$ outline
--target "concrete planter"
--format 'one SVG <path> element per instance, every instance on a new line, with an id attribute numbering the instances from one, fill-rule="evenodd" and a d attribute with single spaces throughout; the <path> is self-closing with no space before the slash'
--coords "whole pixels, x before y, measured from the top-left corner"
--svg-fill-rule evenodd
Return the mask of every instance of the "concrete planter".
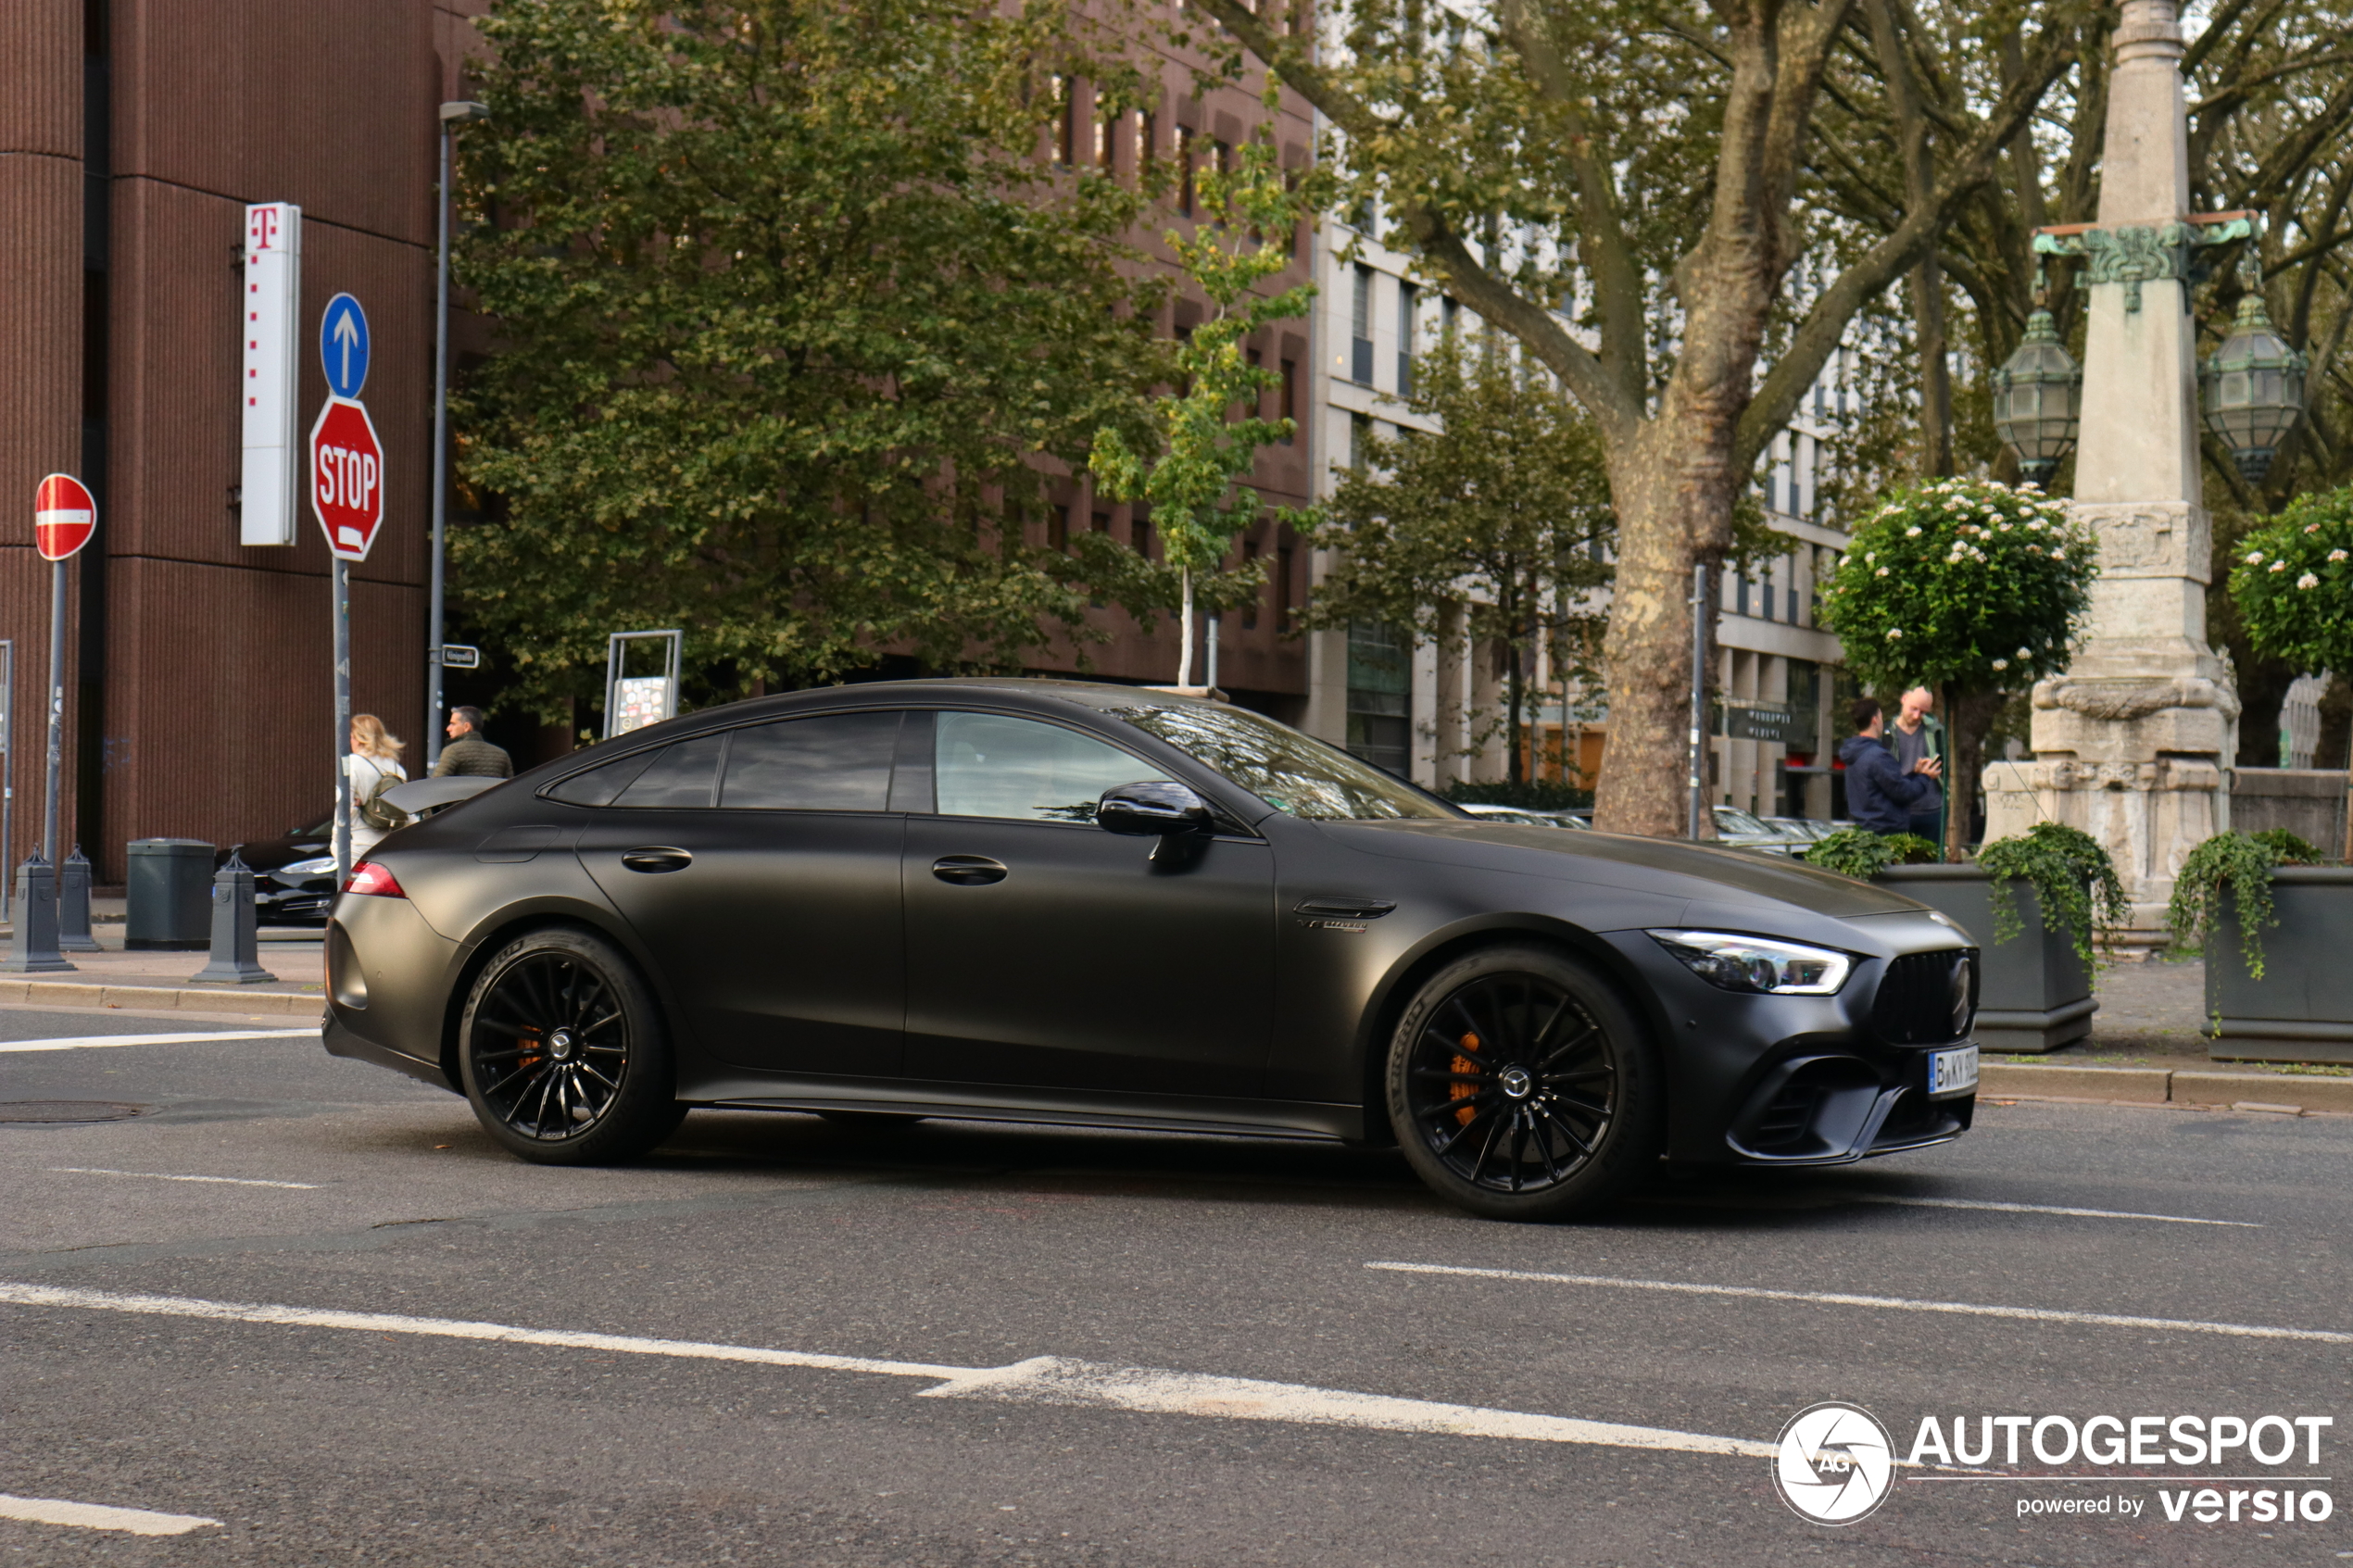
<path id="1" fill-rule="evenodd" d="M 2213 1060 L 2353 1063 L 2353 867 L 2282 867 L 2273 872 L 2271 889 L 2278 923 L 2261 934 L 2266 978 L 2253 981 L 2242 960 L 2235 900 L 2228 897 L 2206 950 L 2206 1004 L 2209 1020 L 2220 1015 L 2220 1032 L 2209 1048 Z"/>
<path id="2" fill-rule="evenodd" d="M 1973 865 L 1888 866 L 1876 879 L 1952 918 L 1981 949 L 1981 1000 L 1974 1036 L 1987 1053 L 2040 1053 L 2054 1050 L 2087 1036 L 2098 1005 L 2092 996 L 2091 977 L 2068 935 L 2045 929 L 2038 897 L 2030 882 L 2015 878 L 2009 885 L 2024 931 L 2006 942 L 1994 943 L 1993 878 Z"/>

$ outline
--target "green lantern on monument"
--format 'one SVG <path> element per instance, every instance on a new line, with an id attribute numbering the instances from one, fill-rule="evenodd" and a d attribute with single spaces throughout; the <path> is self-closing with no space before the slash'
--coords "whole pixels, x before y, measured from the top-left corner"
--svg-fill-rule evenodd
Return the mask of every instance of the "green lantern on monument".
<path id="1" fill-rule="evenodd" d="M 2300 418 L 2306 404 L 2307 358 L 2288 345 L 2270 323 L 2261 291 L 2251 286 L 2241 297 L 2231 334 L 2206 360 L 2200 371 L 2201 397 L 2208 427 L 2230 446 L 2242 477 L 2256 483 L 2267 475 L 2279 444 Z"/>
<path id="2" fill-rule="evenodd" d="M 1994 373 L 1994 420 L 1997 433 L 2018 459 L 2022 474 L 2039 484 L 2046 483 L 2077 440 L 2082 370 L 2061 342 L 2045 304 L 2042 274 L 2037 269 L 2037 307 L 2030 316 L 2024 338 L 2008 360 Z"/>

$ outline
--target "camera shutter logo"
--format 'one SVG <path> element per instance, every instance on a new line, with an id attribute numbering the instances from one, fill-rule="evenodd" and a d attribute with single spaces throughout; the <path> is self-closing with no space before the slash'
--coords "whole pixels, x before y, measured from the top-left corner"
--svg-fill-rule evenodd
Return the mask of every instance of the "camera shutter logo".
<path id="1" fill-rule="evenodd" d="M 1892 1486 L 1893 1443 L 1885 1428 L 1869 1412 L 1855 1405 L 1831 1401 L 1813 1405 L 1793 1417 L 1780 1434 L 1774 1466 L 1777 1491 L 1792 1510 L 1811 1522 L 1834 1525 L 1849 1524 L 1869 1516 L 1883 1502 Z"/>

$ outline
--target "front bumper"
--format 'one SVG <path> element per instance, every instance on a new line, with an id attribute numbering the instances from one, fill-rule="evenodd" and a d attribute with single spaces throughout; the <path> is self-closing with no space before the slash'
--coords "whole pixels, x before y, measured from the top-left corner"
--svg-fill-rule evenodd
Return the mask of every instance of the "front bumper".
<path id="1" fill-rule="evenodd" d="M 1845 987 L 1831 997 L 1725 993 L 1695 976 L 1643 932 L 1623 932 L 1607 937 L 1642 975 L 1658 1005 L 1669 1095 L 1667 1158 L 1684 1165 L 1824 1166 L 1948 1142 L 1969 1129 L 1973 1117 L 1974 1093 L 1931 1100 L 1928 1066 L 1934 1052 L 1969 1044 L 1968 1037 L 1897 1044 L 1873 1024 L 1873 1008 L 1894 960 L 1865 957 Z M 1949 945 L 1950 933 L 1923 930 L 1919 936 Z"/>

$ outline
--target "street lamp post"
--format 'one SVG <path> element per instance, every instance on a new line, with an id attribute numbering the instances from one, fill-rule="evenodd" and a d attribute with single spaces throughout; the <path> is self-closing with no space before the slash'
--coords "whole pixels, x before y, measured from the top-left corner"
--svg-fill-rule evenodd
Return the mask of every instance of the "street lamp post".
<path id="1" fill-rule="evenodd" d="M 427 765 L 438 762 L 443 739 L 443 651 L 446 642 L 445 599 L 447 467 L 448 332 L 452 191 L 452 135 L 457 125 L 489 119 L 489 107 L 474 101 L 451 101 L 440 105 L 436 340 L 434 402 L 434 445 L 431 512 L 431 549 L 428 657 Z"/>

